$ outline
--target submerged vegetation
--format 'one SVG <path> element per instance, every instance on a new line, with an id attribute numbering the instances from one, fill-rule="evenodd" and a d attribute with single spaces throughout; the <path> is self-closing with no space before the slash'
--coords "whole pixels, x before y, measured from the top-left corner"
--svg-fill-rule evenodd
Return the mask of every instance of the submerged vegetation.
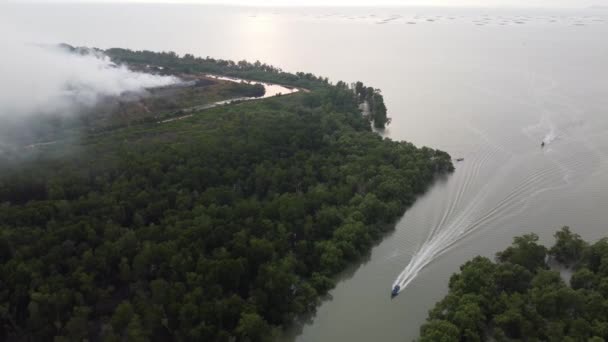
<path id="1" fill-rule="evenodd" d="M 320 296 L 333 286 L 332 277 L 369 250 L 375 240 L 394 227 L 394 222 L 439 175 L 454 170 L 448 153 L 384 139 L 372 132 L 368 121 L 359 110 L 360 101 L 347 86 L 332 86 L 322 79 L 293 76 L 255 69 L 258 78 L 298 79 L 313 91 L 208 109 L 185 119 L 164 124 L 146 123 L 83 136 L 78 142 L 69 141 L 37 147 L 38 154 L 17 164 L 3 159 L 0 179 L 0 341 L 37 340 L 168 341 L 263 341 L 271 339 L 275 331 L 301 314 L 314 310 Z M 134 54 L 144 63 L 161 63 L 164 59 L 177 60 L 174 55 Z M 206 59 L 203 64 L 212 72 L 226 72 L 223 62 Z"/>
<path id="2" fill-rule="evenodd" d="M 608 237 L 590 245 L 581 239 L 579 235 L 572 233 L 567 226 L 555 233 L 556 242 L 550 249 L 538 244 L 538 236 L 531 234 L 515 238 L 512 246 L 497 254 L 496 263 L 484 257 L 477 257 L 461 266 L 460 272 L 452 276 L 449 283 L 449 293 L 429 314 L 427 322 L 421 329 L 421 341 L 539 341 L 608 341 Z M 569 279 L 564 280 L 559 271 L 550 269 L 549 264 L 557 264 L 560 268 L 573 272 Z"/>

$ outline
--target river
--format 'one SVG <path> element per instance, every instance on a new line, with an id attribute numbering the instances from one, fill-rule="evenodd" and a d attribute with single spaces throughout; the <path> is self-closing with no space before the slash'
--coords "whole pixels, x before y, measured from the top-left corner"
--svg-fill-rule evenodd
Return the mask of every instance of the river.
<path id="1" fill-rule="evenodd" d="M 231 77 L 207 74 L 206 76 L 210 78 L 231 82 L 239 83 L 244 82 L 251 84 L 261 84 L 265 90 L 264 95 L 257 97 L 239 97 L 191 107 L 185 108 L 181 108 L 179 112 L 184 113 L 192 113 L 238 102 L 250 101 L 263 99 L 276 96 L 288 95 L 300 91 L 300 89 L 293 87 L 287 87 L 282 85 L 270 83 L 247 80 Z M 188 114 L 173 117 L 159 121 L 157 122 L 161 124 L 192 117 L 195 114 Z M 45 144 L 34 144 L 33 145 L 29 145 L 26 147 L 33 147 Z"/>
<path id="2" fill-rule="evenodd" d="M 462 263 L 476 255 L 492 256 L 507 246 L 514 236 L 534 231 L 549 245 L 554 231 L 565 224 L 590 241 L 607 235 L 605 213 L 608 206 L 608 65 L 608 11 L 599 9 L 575 10 L 520 10 L 423 8 L 289 9 L 151 5 L 71 5 L 52 6 L 10 6 L 0 10 L 0 26 L 17 27 L 25 40 L 47 43 L 65 42 L 78 45 L 174 51 L 218 58 L 260 60 L 290 71 L 305 71 L 348 82 L 358 80 L 382 89 L 393 122 L 384 134 L 391 138 L 439 148 L 464 159 L 453 174 L 439 181 L 401 217 L 394 232 L 385 237 L 362 262 L 346 272 L 309 322 L 285 339 L 300 341 L 409 341 L 416 337 L 429 309 L 446 293 L 448 278 Z M 404 288 L 399 296 L 390 301 L 389 290 L 399 278 Z"/>

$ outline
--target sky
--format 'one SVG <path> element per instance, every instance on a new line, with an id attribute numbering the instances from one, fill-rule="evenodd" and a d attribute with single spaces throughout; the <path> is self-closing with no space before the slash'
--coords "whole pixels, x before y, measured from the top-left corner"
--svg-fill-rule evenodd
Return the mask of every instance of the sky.
<path id="1" fill-rule="evenodd" d="M 472 6 L 493 7 L 495 6 L 506 7 L 586 7 L 594 5 L 608 5 L 608 0 L 0 0 L 0 3 L 5 2 L 37 2 L 41 3 L 68 2 L 72 3 L 76 2 L 121 3 L 144 3 L 148 2 L 159 3 L 183 3 L 206 4 L 244 5 L 251 6 L 359 6 L 409 6 L 413 5 L 417 6 L 421 5 L 432 6 Z"/>

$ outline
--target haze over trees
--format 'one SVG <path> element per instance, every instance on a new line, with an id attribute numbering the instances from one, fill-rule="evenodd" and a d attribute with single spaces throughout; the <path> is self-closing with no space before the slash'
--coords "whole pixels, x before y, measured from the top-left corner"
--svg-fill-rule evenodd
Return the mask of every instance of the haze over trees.
<path id="1" fill-rule="evenodd" d="M 362 116 L 358 107 L 361 101 L 349 87 L 329 85 L 324 79 L 306 75 L 290 75 L 263 65 L 238 63 L 154 53 L 132 54 L 123 50 L 109 50 L 144 63 L 174 63 L 188 73 L 199 64 L 214 72 L 228 71 L 239 76 L 255 75 L 266 80 L 282 79 L 284 84 L 307 85 L 311 92 L 219 107 L 195 113 L 192 117 L 164 124 L 150 123 L 121 128 L 37 148 L 38 153 L 23 161 L 1 160 L 0 179 L 0 341 L 44 340 L 165 341 L 267 341 L 278 328 L 315 308 L 320 296 L 333 287 L 333 276 L 369 250 L 437 176 L 454 170 L 448 153 L 384 139 L 371 131 L 369 119 Z"/>
<path id="2" fill-rule="evenodd" d="M 449 293 L 430 311 L 427 323 L 422 326 L 420 341 L 483 341 L 487 340 L 502 341 L 604 341 L 608 339 L 608 238 L 604 238 L 593 244 L 588 244 L 566 226 L 555 233 L 555 244 L 548 249 L 538 243 L 538 236 L 530 234 L 514 238 L 512 246 L 497 254 L 495 262 L 483 257 L 477 257 L 461 266 L 460 272 L 452 276 L 449 283 Z M 550 268 L 547 261 L 569 268 L 573 273 L 567 283 L 559 272 Z"/>

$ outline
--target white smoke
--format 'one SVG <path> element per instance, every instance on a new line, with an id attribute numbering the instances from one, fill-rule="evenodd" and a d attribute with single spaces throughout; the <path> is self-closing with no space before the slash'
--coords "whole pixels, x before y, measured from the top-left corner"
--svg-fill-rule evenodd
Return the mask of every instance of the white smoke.
<path id="1" fill-rule="evenodd" d="M 155 75 L 131 71 L 127 67 L 114 64 L 107 56 L 97 53 L 83 54 L 73 53 L 64 48 L 20 43 L 1 42 L 4 51 L 0 55 L 0 118 L 15 118 L 32 115 L 52 113 L 68 114 L 80 108 L 95 105 L 99 99 L 109 96 L 117 96 L 127 92 L 142 92 L 147 88 L 169 85 L 180 81 L 175 77 Z"/>

